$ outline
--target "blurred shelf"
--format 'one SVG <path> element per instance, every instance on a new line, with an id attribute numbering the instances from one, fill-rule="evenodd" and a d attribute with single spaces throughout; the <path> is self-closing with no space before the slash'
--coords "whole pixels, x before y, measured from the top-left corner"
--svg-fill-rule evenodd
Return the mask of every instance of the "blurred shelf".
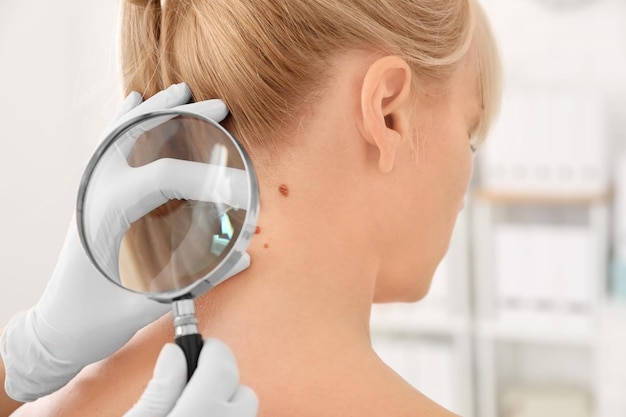
<path id="1" fill-rule="evenodd" d="M 372 317 L 370 324 L 370 328 L 372 335 L 393 335 L 398 334 L 408 336 L 458 336 L 469 335 L 471 330 L 468 318 L 464 317 L 454 317 L 443 314 L 436 314 L 432 315 L 424 314 L 423 317 L 418 317 L 400 318 L 396 317 L 392 318 L 380 317 Z"/>
<path id="2" fill-rule="evenodd" d="M 566 193 L 558 194 L 528 193 L 508 192 L 493 190 L 485 188 L 477 188 L 475 191 L 475 197 L 481 200 L 496 204 L 534 205 L 571 206 L 582 206 L 606 203 L 611 199 L 611 191 L 607 191 L 595 193 Z"/>
<path id="3" fill-rule="evenodd" d="M 475 323 L 475 331 L 478 338 L 489 339 L 497 341 L 529 343 L 533 344 L 589 347 L 593 347 L 596 337 L 596 332 L 590 321 L 584 319 L 568 321 L 546 321 L 538 319 L 532 320 L 499 320 L 483 320 Z"/>

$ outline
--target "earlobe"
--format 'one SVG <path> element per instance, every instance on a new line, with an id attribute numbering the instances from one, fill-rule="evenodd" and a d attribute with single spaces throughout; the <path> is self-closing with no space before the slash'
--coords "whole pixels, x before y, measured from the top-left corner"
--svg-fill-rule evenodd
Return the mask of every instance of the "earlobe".
<path id="1" fill-rule="evenodd" d="M 405 60 L 396 56 L 387 56 L 376 61 L 369 67 L 364 77 L 361 92 L 361 106 L 364 136 L 369 143 L 379 149 L 378 169 L 383 173 L 388 173 L 393 169 L 399 146 L 403 139 L 408 138 L 409 128 L 411 80 L 411 71 Z"/>

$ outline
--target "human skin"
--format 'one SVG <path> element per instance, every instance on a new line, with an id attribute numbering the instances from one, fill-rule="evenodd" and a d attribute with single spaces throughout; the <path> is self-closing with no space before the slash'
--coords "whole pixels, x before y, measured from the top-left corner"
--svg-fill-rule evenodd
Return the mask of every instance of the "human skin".
<path id="1" fill-rule="evenodd" d="M 337 59 L 335 75 L 325 92 L 294 123 L 293 134 L 270 169 L 264 169 L 262 151 L 255 156 L 261 196 L 260 231 L 250 242 L 251 267 L 196 300 L 202 335 L 221 339 L 233 349 L 239 364 L 242 383 L 253 387 L 260 399 L 259 417 L 438 416 L 454 415 L 415 390 L 380 360 L 371 347 L 369 328 L 370 307 L 373 301 L 417 301 L 426 295 L 435 269 L 444 255 L 471 176 L 472 166 L 469 133 L 478 122 L 482 106 L 476 61 L 471 53 L 447 87 L 430 96 L 420 89 L 414 101 L 411 72 L 403 59 L 356 50 Z M 161 345 L 171 340 L 173 331 L 169 314 L 138 333 L 126 346 L 112 356 L 83 370 L 75 379 L 58 392 L 24 407 L 21 416 L 122 416 L 139 397 L 151 375 Z"/>

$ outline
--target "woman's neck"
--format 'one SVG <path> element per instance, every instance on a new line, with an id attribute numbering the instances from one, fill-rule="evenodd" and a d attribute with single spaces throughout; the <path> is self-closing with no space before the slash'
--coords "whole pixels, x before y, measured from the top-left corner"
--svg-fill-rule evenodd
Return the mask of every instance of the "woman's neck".
<path id="1" fill-rule="evenodd" d="M 308 346 L 317 349 L 313 344 L 338 349 L 342 343 L 353 350 L 356 345 L 369 346 L 369 318 L 377 270 L 376 260 L 361 253 L 358 243 L 345 243 L 347 239 L 335 239 L 310 217 L 306 224 L 301 223 L 296 226 L 285 214 L 281 214 L 279 222 L 271 218 L 272 212 L 264 212 L 259 221 L 259 232 L 253 239 L 248 250 L 252 262 L 248 269 L 213 289 L 196 302 L 201 326 L 206 333 L 227 338 L 230 344 L 243 342 L 247 344 L 267 346 L 277 343 L 282 343 L 300 351 Z"/>
<path id="2" fill-rule="evenodd" d="M 306 224 L 295 225 L 285 214 L 273 219 L 271 210 L 265 210 L 259 221 L 260 232 L 253 239 L 248 251 L 251 257 L 251 265 L 247 270 L 219 285 L 196 301 L 202 335 L 206 337 L 216 337 L 226 342 L 234 351 L 240 367 L 242 383 L 250 385 L 256 390 L 269 415 L 282 415 L 273 409 L 273 404 L 285 404 L 286 396 L 293 397 L 294 405 L 311 400 L 305 397 L 312 387 L 307 384 L 322 383 L 340 387 L 346 382 L 341 380 L 349 370 L 378 360 L 371 348 L 369 329 L 369 317 L 376 275 L 376 262 L 358 257 L 358 245 L 346 247 L 343 239 L 335 239 L 309 216 Z"/>

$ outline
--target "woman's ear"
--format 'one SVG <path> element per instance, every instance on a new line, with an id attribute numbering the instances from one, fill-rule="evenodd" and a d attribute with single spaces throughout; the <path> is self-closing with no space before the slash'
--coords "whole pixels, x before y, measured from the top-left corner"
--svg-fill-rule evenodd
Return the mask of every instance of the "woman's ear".
<path id="1" fill-rule="evenodd" d="M 367 141 L 379 149 L 378 169 L 383 173 L 389 173 L 393 168 L 401 140 L 409 137 L 409 121 L 411 105 L 411 71 L 406 61 L 398 56 L 387 56 L 374 62 L 368 69 L 364 77 L 361 92 L 361 107 L 363 126 L 363 132 Z"/>

